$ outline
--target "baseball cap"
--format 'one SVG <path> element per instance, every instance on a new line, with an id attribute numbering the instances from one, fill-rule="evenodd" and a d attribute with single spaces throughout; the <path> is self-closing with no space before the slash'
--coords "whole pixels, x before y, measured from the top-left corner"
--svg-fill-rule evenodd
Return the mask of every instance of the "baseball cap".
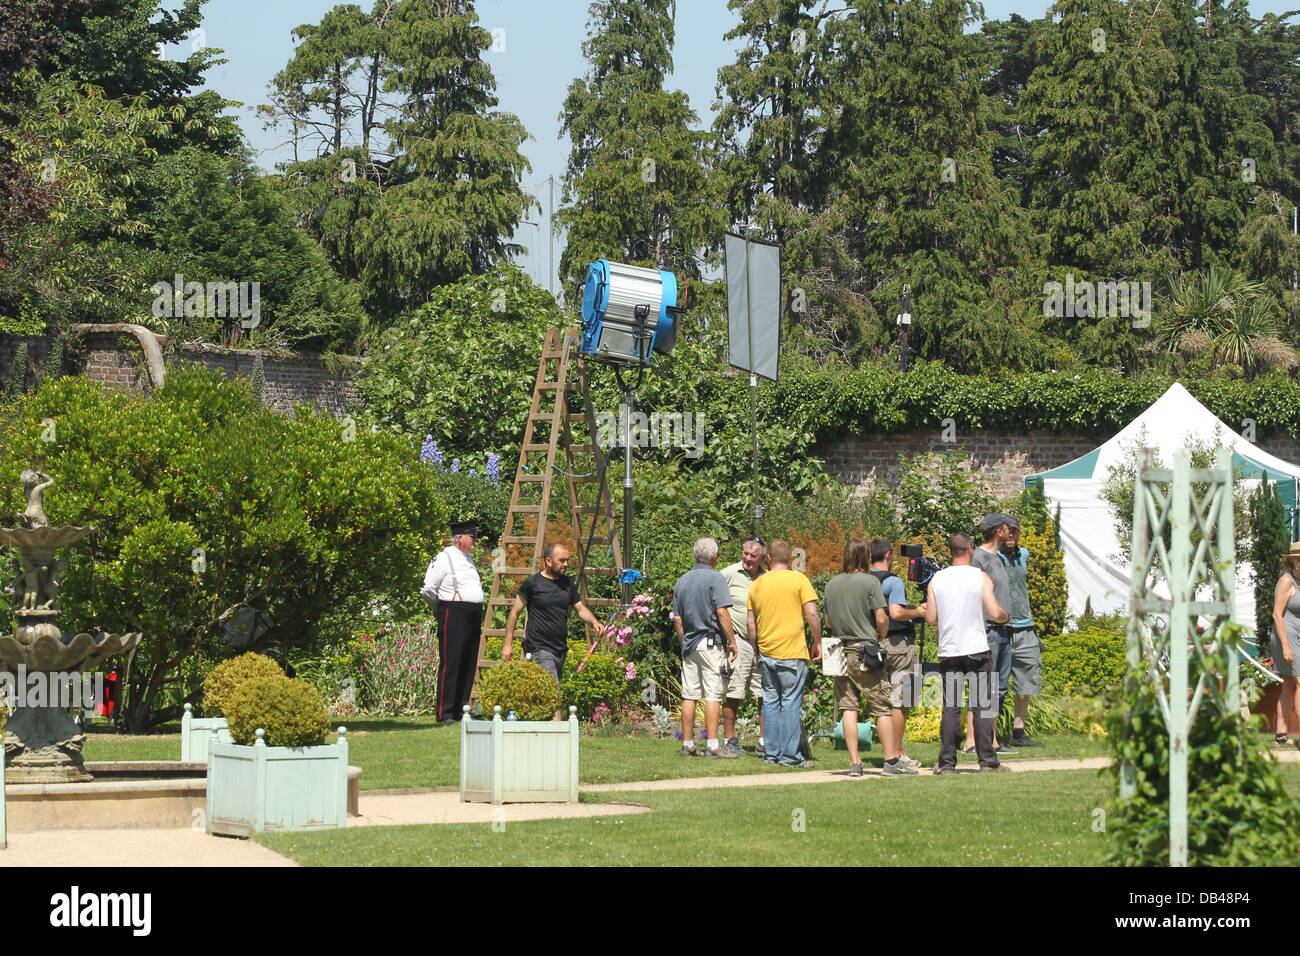
<path id="1" fill-rule="evenodd" d="M 996 528 L 1004 524 L 1009 524 L 1014 520 L 1003 514 L 999 513 L 988 513 L 981 519 L 980 526 L 981 530 L 986 532 Z"/>

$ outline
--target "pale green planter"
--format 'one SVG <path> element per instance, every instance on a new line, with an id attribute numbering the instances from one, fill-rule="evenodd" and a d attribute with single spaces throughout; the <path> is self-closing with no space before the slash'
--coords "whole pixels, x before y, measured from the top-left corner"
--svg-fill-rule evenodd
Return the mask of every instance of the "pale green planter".
<path id="1" fill-rule="evenodd" d="M 348 808 L 348 748 L 345 728 L 340 726 L 337 744 L 301 748 L 269 747 L 263 743 L 264 731 L 258 728 L 256 742 L 252 747 L 211 741 L 208 752 L 206 829 L 208 833 L 241 836 L 264 831 L 295 831 L 345 828 Z"/>
<path id="2" fill-rule="evenodd" d="M 579 728 L 575 707 L 570 706 L 568 721 L 508 721 L 501 718 L 500 707 L 495 707 L 493 720 L 471 720 L 466 706 L 461 724 L 461 754 L 460 797 L 463 802 L 578 802 Z"/>
<path id="3" fill-rule="evenodd" d="M 181 761 L 206 762 L 208 755 L 209 742 L 233 743 L 225 717 L 198 718 L 192 717 L 192 704 L 185 703 L 182 721 L 181 744 Z"/>

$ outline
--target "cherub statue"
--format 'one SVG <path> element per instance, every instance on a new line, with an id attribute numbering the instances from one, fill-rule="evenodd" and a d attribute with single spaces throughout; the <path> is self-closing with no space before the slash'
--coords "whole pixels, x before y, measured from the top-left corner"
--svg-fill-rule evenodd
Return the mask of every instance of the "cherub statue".
<path id="1" fill-rule="evenodd" d="M 26 497 L 26 508 L 18 520 L 21 526 L 30 529 L 48 527 L 52 525 L 43 508 L 43 492 L 54 484 L 54 480 L 38 468 L 24 470 L 20 477 Z"/>
<path id="2" fill-rule="evenodd" d="M 38 608 L 43 590 L 43 577 L 47 567 L 38 564 L 25 554 L 21 560 L 22 570 L 22 595 L 21 606 L 22 610 L 34 610 Z"/>
<path id="3" fill-rule="evenodd" d="M 39 605 L 40 609 L 53 609 L 57 598 L 58 580 L 62 571 L 67 567 L 67 559 L 60 558 L 47 565 L 41 570 L 45 571 L 42 576 L 40 594 L 41 601 Z"/>

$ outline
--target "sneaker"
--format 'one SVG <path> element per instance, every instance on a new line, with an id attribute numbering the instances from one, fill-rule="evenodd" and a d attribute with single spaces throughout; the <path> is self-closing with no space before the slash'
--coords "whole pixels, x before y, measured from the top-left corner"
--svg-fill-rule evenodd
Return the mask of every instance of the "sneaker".
<path id="1" fill-rule="evenodd" d="M 892 765 L 887 762 L 883 764 L 882 773 L 883 776 L 906 776 L 917 775 L 918 771 L 914 768 L 906 764 L 901 759 Z"/>
<path id="2" fill-rule="evenodd" d="M 689 746 L 683 745 L 678 756 L 685 757 L 697 757 L 701 755 L 699 749 L 693 746 Z"/>
<path id="3" fill-rule="evenodd" d="M 755 755 L 760 758 L 765 758 L 765 751 L 764 744 L 760 742 L 756 744 Z"/>
<path id="4" fill-rule="evenodd" d="M 1003 743 L 996 748 L 995 752 L 1000 755 L 1014 755 L 1018 753 L 1018 751 L 1010 747 L 1007 744 Z"/>
<path id="5" fill-rule="evenodd" d="M 707 758 L 716 759 L 737 759 L 739 756 L 739 752 L 733 752 L 720 745 L 717 749 L 710 749 L 706 748 L 705 754 Z"/>
<path id="6" fill-rule="evenodd" d="M 919 760 L 910 757 L 903 752 L 900 756 L 900 760 L 914 769 L 920 769 L 923 767 L 923 763 Z"/>
<path id="7" fill-rule="evenodd" d="M 952 775 L 956 773 L 956 767 L 946 767 L 936 766 L 932 771 L 932 775 Z"/>
<path id="8" fill-rule="evenodd" d="M 863 766 L 861 762 L 850 763 L 848 774 L 853 777 L 860 777 L 864 775 Z"/>
<path id="9" fill-rule="evenodd" d="M 998 765 L 990 766 L 982 766 L 979 768 L 979 772 L 1011 772 L 1009 766 L 999 763 Z"/>
<path id="10" fill-rule="evenodd" d="M 1023 735 L 1013 735 L 1012 743 L 1015 747 L 1024 748 L 1043 747 L 1044 744 L 1028 737 Z"/>
<path id="11" fill-rule="evenodd" d="M 722 745 L 722 749 L 731 755 L 738 757 L 741 755 L 742 751 L 739 745 L 738 739 L 733 737 L 725 741 Z"/>

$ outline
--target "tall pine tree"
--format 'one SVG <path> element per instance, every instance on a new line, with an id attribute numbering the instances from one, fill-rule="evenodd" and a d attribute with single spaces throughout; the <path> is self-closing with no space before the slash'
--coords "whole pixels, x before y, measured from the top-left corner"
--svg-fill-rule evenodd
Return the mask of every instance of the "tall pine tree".
<path id="1" fill-rule="evenodd" d="M 992 364 L 1020 367 L 1044 363 L 1037 301 L 1021 267 L 1028 255 L 1018 197 L 994 175 L 991 158 L 996 138 L 988 127 L 989 107 L 980 85 L 990 66 L 963 28 L 973 22 L 978 5 L 963 0 L 877 1 L 858 3 L 849 17 L 834 23 L 830 40 L 836 53 L 830 100 L 843 104 L 831 121 L 814 172 L 832 185 L 827 209 L 790 243 L 790 252 L 828 312 L 841 318 L 841 335 L 851 336 L 855 321 L 862 330 L 861 347 L 850 357 L 861 357 L 864 346 L 891 344 L 902 285 L 910 283 L 915 321 L 911 344 L 923 354 L 967 371 Z"/>
<path id="2" fill-rule="evenodd" d="M 582 50 L 590 66 L 586 74 L 571 83 L 560 118 L 572 150 L 563 183 L 563 200 L 555 220 L 568 233 L 559 266 L 561 278 L 571 293 L 580 290 L 589 262 L 602 258 L 667 269 L 692 277 L 701 275 L 705 254 L 719 244 L 726 222 L 711 146 L 683 92 L 664 90 L 664 81 L 672 69 L 675 3 L 670 0 L 599 0 L 590 6 L 588 36 Z"/>

